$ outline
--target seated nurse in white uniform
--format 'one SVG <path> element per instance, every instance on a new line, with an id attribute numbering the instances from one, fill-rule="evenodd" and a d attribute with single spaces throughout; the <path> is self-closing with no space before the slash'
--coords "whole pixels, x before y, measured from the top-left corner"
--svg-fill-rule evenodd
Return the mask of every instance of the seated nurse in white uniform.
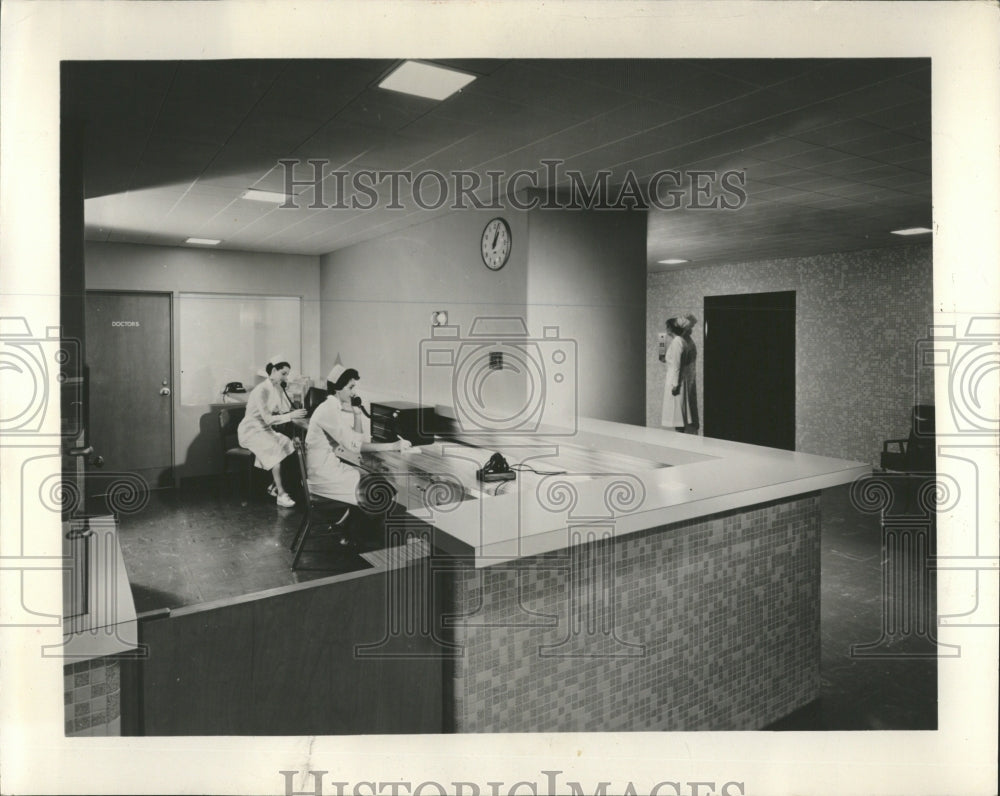
<path id="1" fill-rule="evenodd" d="M 276 497 L 277 506 L 287 508 L 293 507 L 296 502 L 285 492 L 281 475 L 281 462 L 293 452 L 293 444 L 290 438 L 276 431 L 273 427 L 305 416 L 305 410 L 294 408 L 283 387 L 290 371 L 289 362 L 281 361 L 266 365 L 267 379 L 256 386 L 248 396 L 245 416 L 237 428 L 239 444 L 254 453 L 256 467 L 272 471 L 273 483 L 268 492 Z"/>
<path id="2" fill-rule="evenodd" d="M 307 479 L 310 491 L 316 495 L 358 505 L 357 489 L 361 476 L 360 470 L 337 457 L 336 452 L 339 448 L 356 455 L 365 451 L 401 451 L 412 446 L 409 441 L 402 439 L 389 443 L 373 443 L 364 431 L 362 407 L 352 403 L 360 376 L 357 370 L 336 365 L 327 376 L 328 398 L 317 407 L 310 420 L 306 438 Z"/>

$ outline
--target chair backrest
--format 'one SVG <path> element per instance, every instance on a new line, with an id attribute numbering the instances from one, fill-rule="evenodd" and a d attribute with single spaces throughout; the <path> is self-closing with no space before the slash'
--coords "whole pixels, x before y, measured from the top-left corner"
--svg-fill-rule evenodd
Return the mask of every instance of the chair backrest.
<path id="1" fill-rule="evenodd" d="M 310 387 L 304 398 L 304 407 L 310 417 L 318 406 L 325 401 L 328 395 L 326 390 L 315 387 Z"/>
<path id="2" fill-rule="evenodd" d="M 245 416 L 246 406 L 234 406 L 234 407 L 221 409 L 218 414 L 219 422 L 221 443 L 224 451 L 239 447 L 238 436 L 238 426 Z"/>
<path id="3" fill-rule="evenodd" d="M 934 471 L 936 466 L 935 457 L 936 449 L 935 426 L 935 405 L 919 404 L 913 407 L 911 415 L 911 427 L 907 444 L 906 455 L 906 470 L 917 472 L 929 472 Z"/>

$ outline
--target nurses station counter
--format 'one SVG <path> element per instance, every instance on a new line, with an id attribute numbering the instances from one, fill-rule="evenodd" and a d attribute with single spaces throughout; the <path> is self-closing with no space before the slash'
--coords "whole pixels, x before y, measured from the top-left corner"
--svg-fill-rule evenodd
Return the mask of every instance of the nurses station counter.
<path id="1" fill-rule="evenodd" d="M 820 654 L 820 491 L 869 474 L 871 465 L 583 418 L 573 433 L 450 436 L 406 452 L 365 456 L 364 466 L 395 485 L 395 501 L 406 510 L 385 513 L 390 555 L 372 568 L 174 612 L 167 621 L 148 623 L 142 639 L 151 653 L 136 679 L 141 710 L 131 728 L 146 734 L 295 734 L 463 732 L 752 730 L 764 727 L 818 697 Z M 516 480 L 480 483 L 475 471 L 499 451 L 516 472 Z"/>

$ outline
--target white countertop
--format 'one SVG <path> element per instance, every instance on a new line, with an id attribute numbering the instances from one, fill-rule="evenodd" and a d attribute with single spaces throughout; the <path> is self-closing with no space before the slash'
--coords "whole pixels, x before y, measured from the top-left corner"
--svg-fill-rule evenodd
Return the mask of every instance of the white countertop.
<path id="1" fill-rule="evenodd" d="M 461 481 L 471 499 L 424 509 L 411 506 L 412 513 L 472 549 L 477 568 L 523 557 L 565 549 L 595 536 L 618 536 L 844 484 L 871 472 L 870 464 L 749 445 L 664 430 L 581 418 L 574 434 L 467 436 L 465 444 L 437 443 L 387 463 Z M 513 467 L 522 462 L 543 474 L 519 471 L 515 482 L 480 485 L 474 473 L 495 450 L 501 452 Z"/>

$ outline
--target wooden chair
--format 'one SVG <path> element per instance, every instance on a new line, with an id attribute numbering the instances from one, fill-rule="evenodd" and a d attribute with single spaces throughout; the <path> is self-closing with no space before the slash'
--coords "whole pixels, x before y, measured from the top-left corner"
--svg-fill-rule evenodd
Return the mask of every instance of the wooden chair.
<path id="1" fill-rule="evenodd" d="M 300 557 L 304 551 L 306 542 L 316 525 L 321 523 L 332 529 L 340 529 L 342 546 L 349 544 L 347 522 L 350 516 L 351 505 L 337 500 L 314 495 L 309 491 L 305 447 L 302 439 L 296 438 L 293 442 L 299 464 L 303 497 L 302 504 L 304 515 L 297 533 L 290 547 L 294 554 L 292 568 L 297 568 Z"/>
<path id="2" fill-rule="evenodd" d="M 223 476 L 227 478 L 231 470 L 231 465 L 235 462 L 237 471 L 241 471 L 245 474 L 246 488 L 242 502 L 245 506 L 251 493 L 253 471 L 255 462 L 255 456 L 251 451 L 239 444 L 237 429 L 245 414 L 246 410 L 245 406 L 221 409 L 218 414 L 221 447 L 223 452 Z"/>

